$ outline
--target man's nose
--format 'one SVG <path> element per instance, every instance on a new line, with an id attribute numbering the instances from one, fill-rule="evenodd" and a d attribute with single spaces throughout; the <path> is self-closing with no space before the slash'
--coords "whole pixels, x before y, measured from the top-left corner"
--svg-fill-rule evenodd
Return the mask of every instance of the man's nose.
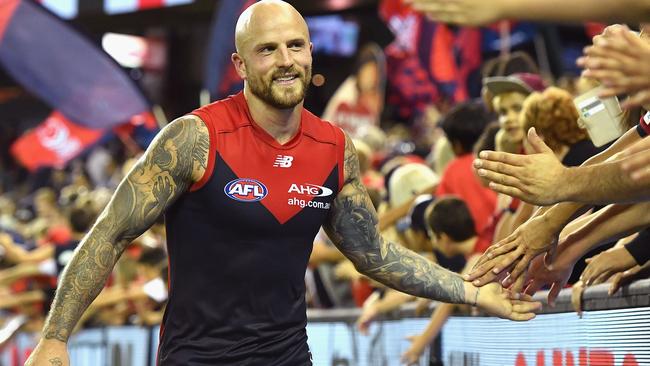
<path id="1" fill-rule="evenodd" d="M 278 50 L 277 57 L 277 62 L 278 66 L 285 67 L 289 67 L 293 65 L 293 59 L 291 56 L 289 49 L 285 46 L 281 46 Z"/>

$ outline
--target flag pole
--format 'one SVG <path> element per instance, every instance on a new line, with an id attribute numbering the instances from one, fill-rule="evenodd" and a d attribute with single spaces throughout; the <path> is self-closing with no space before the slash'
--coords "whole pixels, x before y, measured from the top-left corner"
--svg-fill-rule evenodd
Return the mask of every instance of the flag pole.
<path id="1" fill-rule="evenodd" d="M 210 103 L 210 91 L 207 89 L 202 89 L 200 92 L 199 100 L 200 104 L 201 107 L 206 105 Z"/>
<path id="2" fill-rule="evenodd" d="M 169 121 L 168 120 L 161 106 L 157 104 L 156 104 L 152 106 L 152 111 L 159 128 L 162 128 L 167 125 Z"/>

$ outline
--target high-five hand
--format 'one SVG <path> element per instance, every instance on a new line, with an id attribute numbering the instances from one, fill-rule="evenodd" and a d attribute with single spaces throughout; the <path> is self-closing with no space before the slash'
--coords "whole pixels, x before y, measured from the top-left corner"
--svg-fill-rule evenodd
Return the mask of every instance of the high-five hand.
<path id="1" fill-rule="evenodd" d="M 503 152 L 485 151 L 480 152 L 479 159 L 475 160 L 474 166 L 478 171 L 478 175 L 490 181 L 489 187 L 498 192 L 521 199 L 529 203 L 537 205 L 550 205 L 566 199 L 561 182 L 565 181 L 564 177 L 567 170 L 552 151 L 537 134 L 533 127 L 528 132 L 528 140 L 535 153 L 528 155 L 511 154 Z"/>
<path id="2" fill-rule="evenodd" d="M 535 318 L 535 311 L 541 309 L 541 303 L 533 300 L 531 296 L 514 294 L 496 283 L 491 283 L 477 289 L 478 293 L 476 305 L 490 315 L 506 319 L 517 321 L 526 321 Z"/>

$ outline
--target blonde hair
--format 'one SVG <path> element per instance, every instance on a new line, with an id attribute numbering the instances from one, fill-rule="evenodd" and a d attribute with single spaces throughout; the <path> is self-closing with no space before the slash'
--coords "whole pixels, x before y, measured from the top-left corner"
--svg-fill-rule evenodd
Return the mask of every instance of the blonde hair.
<path id="1" fill-rule="evenodd" d="M 541 93 L 537 92 L 530 94 L 523 103 L 523 109 L 520 115 L 520 121 L 525 132 L 533 126 L 539 135 L 543 136 L 546 144 L 554 151 L 559 150 L 563 145 L 569 146 L 587 138 L 587 134 L 585 130 L 581 129 L 578 125 L 579 111 L 574 107 L 572 96 L 568 91 L 555 87 L 549 87 Z"/>

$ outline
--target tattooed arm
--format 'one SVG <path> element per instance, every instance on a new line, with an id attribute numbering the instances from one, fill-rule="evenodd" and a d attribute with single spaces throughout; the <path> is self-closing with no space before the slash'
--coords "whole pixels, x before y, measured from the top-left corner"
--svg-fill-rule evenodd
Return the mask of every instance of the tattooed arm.
<path id="1" fill-rule="evenodd" d="M 325 227 L 327 233 L 340 250 L 353 262 L 357 270 L 369 277 L 397 290 L 413 295 L 451 303 L 462 303 L 478 305 L 495 315 L 516 320 L 526 320 L 535 316 L 532 312 L 539 304 L 526 301 L 511 300 L 498 284 L 480 291 L 470 283 L 466 282 L 457 274 L 447 270 L 419 255 L 399 245 L 385 240 L 379 233 L 377 215 L 364 187 L 361 182 L 356 151 L 350 139 L 346 137 L 345 163 L 344 161 L 345 181 L 344 186 L 335 199 Z"/>
<path id="2" fill-rule="evenodd" d="M 51 309 L 43 331 L 43 338 L 27 365 L 50 365 L 49 361 L 58 359 L 67 365 L 67 354 L 51 353 L 52 347 L 65 350 L 65 344 L 81 315 L 102 289 L 114 265 L 128 244 L 150 227 L 159 216 L 205 172 L 209 146 L 209 135 L 206 127 L 197 117 L 187 116 L 174 121 L 162 130 L 143 155 L 120 184 L 109 203 L 89 232 L 81 242 L 72 259 L 64 271 Z"/>

